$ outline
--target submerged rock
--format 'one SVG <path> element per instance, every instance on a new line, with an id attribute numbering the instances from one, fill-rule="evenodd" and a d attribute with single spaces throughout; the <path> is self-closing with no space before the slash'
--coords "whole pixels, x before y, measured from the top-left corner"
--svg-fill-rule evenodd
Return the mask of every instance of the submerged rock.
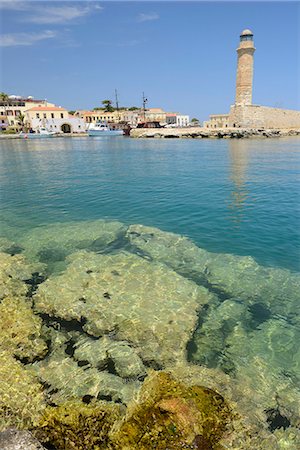
<path id="1" fill-rule="evenodd" d="M 126 230 L 126 226 L 120 222 L 114 221 L 97 220 L 95 221 L 90 221 L 63 223 L 56 223 L 32 229 L 23 236 L 20 242 L 24 249 L 24 253 L 29 260 L 35 261 L 39 261 L 48 265 L 48 273 L 59 272 L 65 269 L 66 265 L 65 260 L 68 255 L 78 250 L 85 249 L 96 252 L 103 251 L 115 241 L 122 238 Z"/>
<path id="2" fill-rule="evenodd" d="M 116 340 L 123 340 L 132 344 L 143 361 L 148 364 L 155 363 L 163 366 L 177 363 L 186 358 L 186 345 L 192 334 L 197 320 L 197 314 L 201 314 L 201 307 L 210 301 L 212 297 L 207 290 L 184 278 L 162 264 L 150 262 L 135 255 L 123 252 L 113 255 L 99 255 L 82 251 L 68 257 L 69 264 L 67 270 L 60 276 L 52 277 L 39 286 L 35 299 L 35 306 L 37 311 L 66 320 L 76 320 L 82 323 L 85 331 L 97 337 L 107 334 L 114 333 Z"/>
<path id="3" fill-rule="evenodd" d="M 42 322 L 40 318 L 35 314 L 31 308 L 31 302 L 22 298 L 16 298 L 11 299 L 6 297 L 0 304 L 0 348 L 21 359 L 31 361 L 37 357 L 41 357 L 47 352 L 47 346 L 41 336 L 41 328 Z"/>
<path id="4" fill-rule="evenodd" d="M 94 368 L 79 367 L 76 362 L 61 351 L 52 355 L 42 362 L 35 363 L 30 367 L 30 371 L 38 376 L 48 387 L 48 391 L 51 396 L 53 402 L 60 404 L 66 400 L 77 399 L 82 399 L 88 396 L 100 399 L 108 399 L 114 402 L 119 402 L 128 403 L 139 388 L 140 384 L 136 382 L 125 382 L 119 377 L 106 371 L 99 371 Z"/>
<path id="5" fill-rule="evenodd" d="M 146 375 L 146 369 L 141 359 L 134 348 L 124 341 L 115 341 L 106 336 L 99 339 L 92 339 L 85 337 L 76 342 L 75 346 L 74 357 L 79 362 L 87 362 L 92 366 L 102 370 L 111 364 L 113 365 L 113 371 L 117 373 L 122 378 L 138 378 Z"/>
<path id="6" fill-rule="evenodd" d="M 0 350 L 0 377 L 1 381 L 0 386 L 0 432 L 10 427 L 24 428 L 28 428 L 34 425 L 39 419 L 46 405 L 45 398 L 43 392 L 42 386 L 34 375 L 28 372 L 21 363 L 17 361 L 8 353 Z"/>
<path id="7" fill-rule="evenodd" d="M 0 301 L 7 297 L 13 298 L 14 297 L 25 297 L 28 292 L 28 287 L 25 282 L 27 279 L 31 278 L 33 272 L 43 267 L 30 264 L 25 260 L 24 256 L 20 255 L 11 256 L 10 254 L 6 253 L 0 253 Z"/>
<path id="8" fill-rule="evenodd" d="M 111 448 L 109 441 L 109 433 L 114 424 L 121 416 L 122 411 L 120 405 L 110 404 L 106 402 L 97 402 L 87 405 L 79 401 L 74 401 L 65 403 L 57 407 L 48 407 L 45 412 L 35 432 L 39 439 L 44 443 L 53 446 L 59 450 L 78 449 L 94 450 L 107 449 Z"/>

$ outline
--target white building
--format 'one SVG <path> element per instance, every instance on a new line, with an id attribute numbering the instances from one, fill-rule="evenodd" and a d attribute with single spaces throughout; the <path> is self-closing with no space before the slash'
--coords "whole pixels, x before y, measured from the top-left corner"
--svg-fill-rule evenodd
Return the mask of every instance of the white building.
<path id="1" fill-rule="evenodd" d="M 76 133 L 85 132 L 86 128 L 84 120 L 79 117 L 75 117 L 69 114 L 67 110 L 64 108 L 53 106 L 37 106 L 32 108 L 31 108 L 25 112 L 25 122 L 27 126 L 35 130 L 42 126 L 46 128 L 50 131 L 54 131 L 60 133 Z"/>
<path id="2" fill-rule="evenodd" d="M 180 115 L 176 115 L 176 126 L 179 127 L 185 127 L 189 126 L 190 121 L 189 116 L 190 115 L 182 115 L 178 114 Z"/>

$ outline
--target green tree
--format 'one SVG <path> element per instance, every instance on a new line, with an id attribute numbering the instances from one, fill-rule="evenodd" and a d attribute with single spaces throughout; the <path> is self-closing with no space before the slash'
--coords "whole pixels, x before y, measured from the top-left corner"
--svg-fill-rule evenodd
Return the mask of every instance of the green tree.
<path id="1" fill-rule="evenodd" d="M 127 109 L 130 111 L 134 111 L 140 109 L 138 107 L 134 106 L 131 107 Z"/>
<path id="2" fill-rule="evenodd" d="M 76 111 L 72 110 L 67 112 L 71 115 L 74 115 Z"/>
<path id="3" fill-rule="evenodd" d="M 192 117 L 191 122 L 195 123 L 199 123 L 199 119 L 195 118 L 193 118 Z"/>
<path id="4" fill-rule="evenodd" d="M 9 98 L 8 94 L 4 93 L 5 92 L 0 92 L 0 100 L 1 102 L 5 102 L 7 103 L 9 99 Z"/>
<path id="5" fill-rule="evenodd" d="M 21 131 L 25 131 L 25 115 L 21 113 L 19 113 L 17 117 L 17 122 L 20 127 Z"/>
<path id="6" fill-rule="evenodd" d="M 9 98 L 8 94 L 4 93 L 5 92 L 0 92 L 0 101 L 4 103 L 3 107 L 4 111 L 4 116 L 8 117 L 7 116 L 7 112 L 6 109 L 8 106 L 9 102 Z M 8 120 L 7 118 L 7 122 L 8 124 Z"/>
<path id="7" fill-rule="evenodd" d="M 112 101 L 110 100 L 104 100 L 100 103 L 102 103 L 103 106 L 104 104 L 104 111 L 107 112 L 113 112 L 114 110 L 114 108 L 112 106 Z"/>

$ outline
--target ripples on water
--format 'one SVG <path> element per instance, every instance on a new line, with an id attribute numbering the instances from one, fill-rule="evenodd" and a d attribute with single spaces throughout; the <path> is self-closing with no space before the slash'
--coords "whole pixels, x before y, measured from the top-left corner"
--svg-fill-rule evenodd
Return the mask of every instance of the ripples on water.
<path id="1" fill-rule="evenodd" d="M 280 428 L 293 429 L 299 422 L 299 380 L 300 376 L 299 329 L 299 192 L 297 168 L 299 161 L 299 139 L 224 141 L 152 141 L 120 139 L 109 141 L 79 138 L 34 142 L 27 141 L 1 142 L 1 250 L 9 254 L 22 254 L 41 273 L 34 275 L 34 308 L 44 319 L 43 338 L 52 342 L 52 352 L 42 361 L 32 364 L 33 369 L 53 391 L 53 402 L 74 396 L 90 395 L 90 384 L 102 382 L 105 387 L 101 395 L 126 403 L 134 394 L 149 367 L 166 368 L 176 364 L 206 366 L 212 370 L 210 377 L 218 379 L 218 370 L 230 377 L 233 399 L 242 405 L 243 412 L 259 419 L 265 428 L 273 432 Z M 107 361 L 95 361 L 95 344 L 111 353 L 117 375 L 112 381 Z M 63 384 L 55 367 L 58 361 L 64 373 L 72 373 L 82 386 Z M 88 382 L 83 380 L 77 364 L 86 362 L 91 366 Z M 271 448 L 295 448 L 290 435 L 284 439 L 291 446 Z M 135 361 L 132 372 L 124 370 L 130 361 Z M 133 343 L 134 350 L 125 343 Z"/>
<path id="2" fill-rule="evenodd" d="M 188 236 L 201 247 L 211 251 L 254 256 L 261 264 L 299 270 L 299 179 L 296 174 L 299 161 L 299 141 L 295 139 L 267 140 L 210 141 L 204 140 L 160 141 L 117 139 L 113 142 L 79 138 L 74 140 L 56 139 L 50 142 L 10 141 L 0 142 L 1 217 L 8 225 L 27 228 L 51 222 L 103 218 L 116 219 L 128 223 L 141 223 Z"/>

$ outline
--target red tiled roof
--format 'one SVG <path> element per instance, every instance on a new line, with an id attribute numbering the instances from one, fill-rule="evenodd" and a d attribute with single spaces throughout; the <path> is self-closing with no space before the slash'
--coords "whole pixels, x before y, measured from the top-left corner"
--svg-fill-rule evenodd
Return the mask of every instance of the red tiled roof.
<path id="1" fill-rule="evenodd" d="M 37 107 L 34 107 L 27 110 L 28 111 L 68 111 L 64 108 L 60 107 L 52 107 L 41 106 Z"/>

